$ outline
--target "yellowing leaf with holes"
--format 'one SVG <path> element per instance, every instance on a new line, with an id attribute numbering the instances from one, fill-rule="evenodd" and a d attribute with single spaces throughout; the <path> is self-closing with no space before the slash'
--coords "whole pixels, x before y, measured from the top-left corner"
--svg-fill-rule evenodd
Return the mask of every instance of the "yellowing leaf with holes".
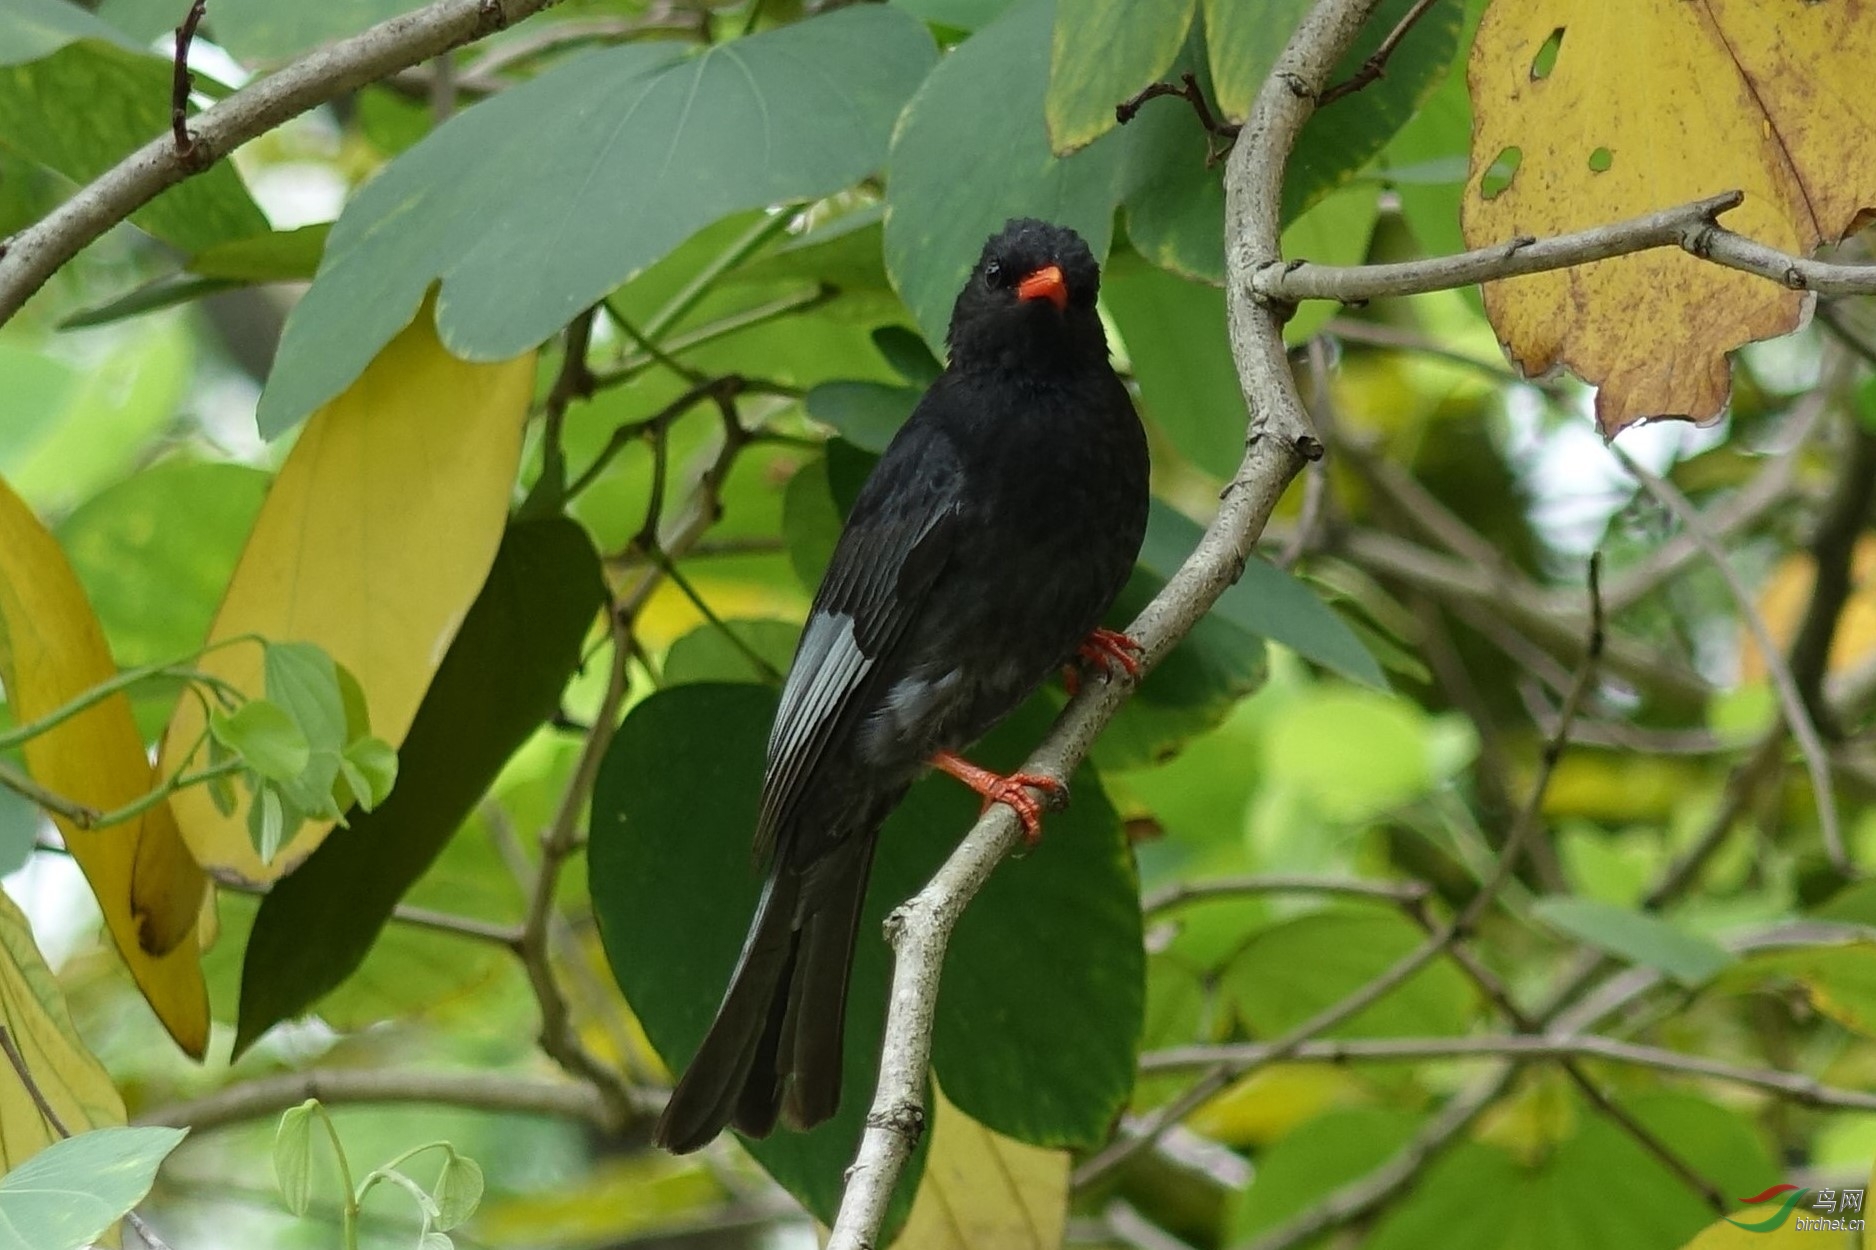
<path id="1" fill-rule="evenodd" d="M 532 353 L 497 364 L 471 364 L 451 356 L 438 342 L 427 306 L 345 392 L 314 414 L 272 484 L 211 630 L 212 641 L 257 634 L 271 642 L 313 642 L 354 675 L 366 696 L 372 734 L 400 745 L 431 678 L 491 567 L 508 510 L 535 373 Z M 199 863 L 255 883 L 275 880 L 313 851 L 332 826 L 309 821 L 271 863 L 263 863 L 250 842 L 244 803 L 225 816 L 200 789 L 178 795 L 174 804 L 184 837 Z M 200 666 L 254 697 L 263 694 L 262 653 L 258 646 L 236 643 L 205 656 Z M 172 770 L 201 738 L 205 717 L 199 700 L 181 700 L 165 735 L 162 767 Z"/>
<path id="2" fill-rule="evenodd" d="M 63 838 L 96 895 L 109 932 L 144 996 L 180 1047 L 199 1058 L 207 1045 L 208 1008 L 195 940 L 188 940 L 207 885 L 204 875 L 183 850 L 170 807 L 160 803 L 129 823 L 88 831 L 64 816 L 57 819 Z M 37 721 L 118 674 L 97 619 L 62 550 L 19 497 L 0 481 L 0 676 L 16 723 Z M 28 771 L 38 786 L 96 812 L 120 808 L 146 795 L 157 783 L 125 696 L 120 692 L 27 741 L 22 749 Z"/>
<path id="3" fill-rule="evenodd" d="M 1843 238 L 1863 209 L 1876 204 L 1876 96 L 1867 87 L 1876 56 L 1876 23 L 1864 5 L 1790 0 L 1496 0 L 1481 20 L 1468 72 L 1476 122 L 1464 212 L 1465 237 L 1474 246 L 1583 229 L 1738 189 L 1746 200 L 1723 219 L 1727 228 L 1794 255 Z M 1486 310 L 1509 352 L 1529 375 L 1563 365 L 1598 386 L 1597 417 L 1606 437 L 1635 422 L 1663 416 L 1706 422 L 1720 415 L 1730 391 L 1728 350 L 1794 330 L 1807 314 L 1809 295 L 1703 261 L 1674 248 L 1486 284 Z"/>
<path id="4" fill-rule="evenodd" d="M 125 1123 L 125 1108 L 107 1073 L 85 1046 L 73 1026 L 57 982 L 38 951 L 26 918 L 8 897 L 0 893 L 0 1017 L 39 1093 L 68 1134 Z M 11 1061 L 0 1061 L 0 1172 L 8 1172 L 62 1135 L 47 1121 Z"/>
<path id="5" fill-rule="evenodd" d="M 934 1112 L 932 1141 L 921 1183 L 894 1250 L 1054 1250 L 1062 1244 L 1066 1223 L 1069 1174 L 1068 1152 L 1029 1145 L 994 1133 L 951 1104 L 933 1082 Z"/>

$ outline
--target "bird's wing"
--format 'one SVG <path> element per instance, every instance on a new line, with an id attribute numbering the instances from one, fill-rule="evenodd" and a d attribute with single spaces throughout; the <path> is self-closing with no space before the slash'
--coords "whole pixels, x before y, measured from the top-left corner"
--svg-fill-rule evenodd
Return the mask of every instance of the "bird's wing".
<path id="1" fill-rule="evenodd" d="M 811 611 L 784 687 L 771 736 L 755 848 L 758 859 L 766 863 L 791 812 L 815 783 L 817 768 L 830 744 L 853 729 L 895 675 L 894 652 L 953 552 L 958 530 L 960 473 L 955 450 L 941 436 L 897 440 L 867 483 L 842 534 Z"/>

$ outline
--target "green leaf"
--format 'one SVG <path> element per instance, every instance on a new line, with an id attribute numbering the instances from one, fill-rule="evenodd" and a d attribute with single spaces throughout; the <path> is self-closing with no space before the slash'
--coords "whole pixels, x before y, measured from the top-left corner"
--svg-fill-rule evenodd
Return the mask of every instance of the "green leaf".
<path id="1" fill-rule="evenodd" d="M 55 532 L 101 621 L 115 661 L 126 668 L 169 660 L 200 648 L 268 486 L 268 474 L 244 466 L 169 460 L 144 470 L 91 498 L 60 522 Z"/>
<path id="2" fill-rule="evenodd" d="M 309 281 L 315 275 L 331 228 L 330 224 L 320 223 L 286 231 L 268 232 L 214 244 L 196 253 L 186 264 L 187 271 L 203 277 L 245 283 Z"/>
<path id="3" fill-rule="evenodd" d="M 14 489 L 41 513 L 65 511 L 126 474 L 149 453 L 150 446 L 175 419 L 192 375 L 194 346 L 184 324 L 176 318 L 157 318 L 118 337 L 119 341 L 75 380 L 55 421 L 45 424 L 41 437 L 27 439 L 8 459 L 5 472 Z"/>
<path id="4" fill-rule="evenodd" d="M 362 811 L 370 812 L 387 799 L 395 784 L 398 770 L 397 753 L 387 742 L 373 736 L 356 740 L 346 746 L 342 756 L 341 769 L 351 791 L 353 800 Z"/>
<path id="5" fill-rule="evenodd" d="M 129 37 L 136 46 L 143 49 L 160 36 L 176 29 L 179 23 L 173 0 L 101 0 L 95 10 L 97 16 Z"/>
<path id="6" fill-rule="evenodd" d="M 1053 150 L 1061 156 L 1086 145 L 1117 126 L 1116 106 L 1164 75 L 1186 38 L 1198 0 L 1084 0 L 1059 8 L 1054 23 L 1045 115 Z"/>
<path id="7" fill-rule="evenodd" d="M 1010 6 L 1010 0 L 894 0 L 897 5 L 926 21 L 964 31 L 973 31 L 989 24 Z"/>
<path id="8" fill-rule="evenodd" d="M 303 1217 L 310 1208 L 312 1194 L 311 1147 L 314 1114 L 318 1105 L 316 1100 L 309 1099 L 283 1113 L 277 1127 L 273 1149 L 273 1162 L 276 1181 L 287 1209 L 294 1215 Z"/>
<path id="9" fill-rule="evenodd" d="M 256 788 L 247 815 L 247 825 L 251 843 L 263 863 L 271 863 L 281 847 L 304 822 L 305 816 L 298 806 L 287 799 L 275 784 L 267 781 Z"/>
<path id="10" fill-rule="evenodd" d="M 1328 910 L 1280 922 L 1253 935 L 1224 972 L 1223 991 L 1253 1035 L 1266 1039 L 1282 1034 L 1365 985 L 1418 947 L 1426 936 L 1403 917 L 1385 912 Z M 1403 984 L 1325 1034 L 1337 1037 L 1372 1037 L 1407 1034 L 1448 1035 L 1463 1033 L 1475 1016 L 1479 997 L 1469 981 L 1449 962 L 1435 962 L 1420 969 Z"/>
<path id="11" fill-rule="evenodd" d="M 1288 223 L 1364 167 L 1409 120 L 1454 65 L 1465 15 L 1465 0 L 1437 0 L 1401 41 L 1388 61 L 1385 74 L 1360 91 L 1332 102 L 1312 115 L 1300 134 L 1285 172 L 1282 217 Z M 1331 85 L 1352 76 L 1418 0 L 1383 0 L 1330 76 Z"/>
<path id="12" fill-rule="evenodd" d="M 1266 677 L 1265 642 L 1219 615 L 1208 615 L 1153 669 L 1096 742 L 1092 756 L 1103 771 L 1141 768 L 1166 762 L 1194 738 L 1219 726 L 1241 699 L 1255 691 Z M 1120 628 L 1132 621 L 1164 584 L 1157 576 L 1137 568 L 1107 617 L 1111 627 Z"/>
<path id="13" fill-rule="evenodd" d="M 169 129 L 172 63 L 90 37 L 38 59 L 0 71 L 0 144 L 81 184 L 90 182 L 133 151 Z M 223 240 L 267 231 L 268 222 L 243 187 L 232 163 L 225 162 L 167 189 L 129 219 L 158 238 L 191 252 Z M 0 54 L 0 63 L 12 61 L 11 54 Z"/>
<path id="14" fill-rule="evenodd" d="M 1222 594 L 1212 610 L 1245 629 L 1283 646 L 1354 681 L 1385 691 L 1387 684 L 1382 669 L 1341 618 L 1310 589 L 1289 574 L 1254 555 L 1247 562 L 1242 577 Z M 1139 563 L 1161 577 L 1169 579 L 1195 547 L 1203 532 L 1200 526 L 1168 506 L 1155 499 Z"/>
<path id="15" fill-rule="evenodd" d="M 1251 1184 L 1237 1205 L 1230 1241 L 1248 1242 L 1310 1208 L 1340 1186 L 1357 1180 L 1387 1161 L 1406 1143 L 1421 1122 L 1421 1118 L 1399 1110 L 1376 1107 L 1332 1110 L 1309 1120 L 1260 1153 Z"/>
<path id="16" fill-rule="evenodd" d="M 283 61 L 320 44 L 355 34 L 377 23 L 420 6 L 422 0 L 328 0 L 315 4 L 281 4 L 274 0 L 214 0 L 208 17 L 216 41 L 232 55 L 247 64 Z"/>
<path id="17" fill-rule="evenodd" d="M 1365 1250 L 1495 1250 L 1512 1245 L 1525 1250 L 1645 1250 L 1681 1246 L 1714 1218 L 1700 1197 L 1618 1124 L 1577 1104 L 1572 1135 L 1521 1158 L 1492 1143 L 1467 1140 L 1441 1154 L 1418 1177 L 1404 1199 L 1383 1216 L 1363 1243 Z M 1781 1173 L 1749 1121 L 1701 1099 L 1683 1094 L 1655 1094 L 1619 1100 L 1627 1111 L 1697 1173 L 1728 1195 L 1754 1194 Z"/>
<path id="18" fill-rule="evenodd" d="M 263 664 L 264 686 L 268 699 L 279 704 L 299 727 L 312 750 L 338 753 L 348 741 L 345 700 L 337 677 L 337 666 L 329 654 L 315 644 L 271 641 L 265 644 Z"/>
<path id="19" fill-rule="evenodd" d="M 1662 971 L 1689 989 L 1705 983 L 1733 962 L 1734 956 L 1709 938 L 1689 932 L 1659 916 L 1594 899 L 1572 896 L 1551 896 L 1537 900 L 1531 910 L 1538 919 L 1571 936 L 1618 957 Z"/>
<path id="20" fill-rule="evenodd" d="M 1074 780 L 1074 805 L 1051 815 L 1038 851 L 1000 866 L 960 921 L 947 960 L 934 1037 L 934 1071 L 955 1103 L 1000 1133 L 1043 1144 L 1087 1144 L 1102 1139 L 1128 1094 L 1143 1008 L 1143 951 L 1131 853 L 1094 774 L 1084 769 Z M 760 883 L 748 860 L 775 693 L 759 686 L 688 685 L 659 691 L 633 709 L 618 731 L 595 786 L 589 866 L 595 912 L 609 960 L 635 1012 L 667 1063 L 681 1069 L 708 1025 L 745 934 Z M 887 912 L 925 883 L 978 811 L 975 797 L 944 777 L 917 783 L 882 831 L 859 939 L 849 1000 L 845 1081 L 840 1114 L 810 1134 L 777 1134 L 748 1147 L 766 1169 L 824 1220 L 831 1216 L 870 1101 L 881 1035 L 889 955 L 878 928 Z M 989 768 L 1017 764 L 1047 724 L 1047 708 L 1032 704 L 972 754 Z M 903 1211 L 920 1165 L 916 1161 L 898 1198 Z"/>
<path id="21" fill-rule="evenodd" d="M 269 780 L 284 782 L 300 775 L 310 762 L 311 752 L 307 738 L 293 717 L 279 705 L 267 699 L 251 699 L 231 713 L 216 712 L 210 719 L 210 728 L 214 739 L 241 757 L 247 766 Z"/>
<path id="22" fill-rule="evenodd" d="M 436 1227 L 442 1230 L 454 1229 L 470 1218 L 481 1203 L 485 1186 L 482 1169 L 474 1160 L 450 1148 L 432 1191 L 437 1206 Z"/>
<path id="23" fill-rule="evenodd" d="M 782 534 L 790 563 L 802 587 L 811 593 L 818 587 L 836 546 L 843 522 L 842 512 L 836 507 L 830 484 L 828 458 L 821 457 L 802 465 L 789 480 L 784 499 Z"/>
<path id="24" fill-rule="evenodd" d="M 911 330 L 899 325 L 883 325 L 874 329 L 870 336 L 883 358 L 906 383 L 919 390 L 927 387 L 940 376 L 944 365 L 932 353 L 925 341 Z"/>
<path id="25" fill-rule="evenodd" d="M 392 163 L 351 201 L 330 236 L 315 283 L 290 316 L 258 414 L 263 435 L 277 436 L 345 387 L 416 312 L 425 293 L 440 278 L 436 325 L 447 348 L 468 360 L 506 359 L 543 341 L 572 317 L 709 223 L 739 210 L 828 194 L 845 187 L 882 164 L 894 118 L 935 55 L 921 24 L 889 6 L 855 6 L 698 52 L 685 43 L 638 42 L 569 57 L 527 82 L 462 112 Z"/>
<path id="26" fill-rule="evenodd" d="M 0 1177 L 0 1250 L 76 1250 L 93 1242 L 146 1196 L 162 1162 L 186 1136 L 187 1130 L 155 1127 L 119 1128 L 98 1128 L 54 1143 Z"/>
<path id="27" fill-rule="evenodd" d="M 1203 0 L 1203 21 L 1217 108 L 1228 119 L 1240 123 L 1247 119 L 1254 98 L 1309 5 L 1311 0 Z"/>
<path id="28" fill-rule="evenodd" d="M 344 716 L 344 740 L 348 745 L 370 735 L 370 725 L 368 700 L 355 675 L 345 666 L 334 661 L 333 668 L 340 692 Z"/>
<path id="29" fill-rule="evenodd" d="M 63 317 L 57 324 L 61 330 L 80 329 L 106 325 L 195 301 L 232 289 L 239 284 L 223 280 L 201 278 L 186 274 L 167 274 L 143 283 L 121 295 L 100 303 L 88 305 Z"/>
<path id="30" fill-rule="evenodd" d="M 882 452 L 918 402 L 922 392 L 912 387 L 853 381 L 823 382 L 809 391 L 804 402 L 810 416 L 834 428 L 841 436 L 862 449 L 877 454 Z"/>
<path id="31" fill-rule="evenodd" d="M 10 790 L 0 788 L 0 875 L 9 875 L 24 866 L 35 850 L 37 836 L 42 815 L 39 808 L 32 802 Z"/>
<path id="32" fill-rule="evenodd" d="M 886 267 L 929 343 L 943 344 L 953 303 L 985 241 L 1011 217 L 1041 216 L 1079 231 L 1099 260 L 1108 252 L 1114 206 L 1123 188 L 1125 135 L 1107 136 L 1064 160 L 1052 155 L 1044 119 L 1045 65 L 1056 8 L 1051 0 L 1020 0 L 994 22 L 946 56 L 912 97 L 894 137 L 888 175 L 890 206 L 884 237 Z"/>
<path id="33" fill-rule="evenodd" d="M 1805 990 L 1812 1006 L 1825 1016 L 1868 1037 L 1876 1036 L 1876 941 L 1857 940 L 1756 953 L 1739 961 L 1725 976 L 1723 984 L 1730 988 L 1744 988 L 1782 979 L 1794 981 Z"/>
<path id="34" fill-rule="evenodd" d="M 1145 262 L 1134 252 L 1118 252 L 1112 256 L 1102 282 L 1103 299 L 1123 337 L 1147 416 L 1185 457 L 1216 478 L 1229 479 L 1243 457 L 1247 415 L 1227 337 L 1225 297 L 1221 288 L 1185 280 Z"/>
<path id="35" fill-rule="evenodd" d="M 0 42 L 0 66 L 22 64 L 40 59 L 78 40 L 90 39 L 115 44 L 126 51 L 139 52 L 143 50 L 134 40 L 126 37 L 112 24 L 75 5 L 59 0 L 0 0 L 0 29 L 6 30 L 6 38 Z"/>
<path id="36" fill-rule="evenodd" d="M 1440 721 L 1408 700 L 1344 686 L 1313 686 L 1274 712 L 1261 747 L 1267 775 L 1291 787 L 1316 812 L 1331 821 L 1352 824 L 1367 822 L 1430 792 L 1447 775 L 1442 768 Z M 1358 753 L 1346 749 L 1351 741 L 1362 744 Z"/>
<path id="37" fill-rule="evenodd" d="M 699 682 L 762 682 L 770 679 L 714 624 L 705 624 L 676 640 L 668 650 L 661 674 L 665 686 Z M 724 623 L 747 647 L 765 660 L 777 672 L 787 672 L 801 630 L 793 623 L 774 620 L 730 620 Z"/>
<path id="38" fill-rule="evenodd" d="M 431 682 L 398 756 L 398 785 L 375 811 L 352 816 L 348 827 L 337 829 L 292 874 L 276 883 L 259 907 L 242 966 L 236 1053 L 241 1053 L 272 1024 L 303 1012 L 359 967 L 397 902 L 431 864 L 486 791 L 505 762 L 555 709 L 566 681 L 579 663 L 581 644 L 604 598 L 597 557 L 581 528 L 562 517 L 510 524 L 490 573 Z"/>

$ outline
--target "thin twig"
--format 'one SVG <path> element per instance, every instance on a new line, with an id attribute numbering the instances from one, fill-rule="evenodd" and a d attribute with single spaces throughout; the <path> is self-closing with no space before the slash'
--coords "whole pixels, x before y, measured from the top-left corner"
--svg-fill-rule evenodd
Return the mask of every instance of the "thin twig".
<path id="1" fill-rule="evenodd" d="M 435 0 L 426 7 L 382 21 L 361 33 L 314 50 L 271 75 L 260 78 L 194 116 L 187 156 L 178 152 L 173 133 L 166 131 L 117 163 L 33 225 L 0 243 L 0 324 L 10 319 L 33 293 L 78 252 L 168 188 L 204 171 L 241 145 L 312 108 L 458 46 L 475 41 L 546 8 L 556 0 Z"/>
<path id="2" fill-rule="evenodd" d="M 174 66 L 171 105 L 171 126 L 176 155 L 186 161 L 194 150 L 194 140 L 187 125 L 187 107 L 194 85 L 193 75 L 187 66 L 188 55 L 199 25 L 206 11 L 206 0 L 194 0 L 183 21 L 175 31 Z"/>
<path id="3" fill-rule="evenodd" d="M 1324 107 L 1346 96 L 1361 90 L 1384 76 L 1387 63 L 1406 36 L 1432 6 L 1435 0 L 1418 0 L 1389 33 L 1373 54 L 1369 56 L 1351 77 L 1324 90 L 1318 97 L 1318 108 Z"/>
<path id="4" fill-rule="evenodd" d="M 1225 898 L 1274 894 L 1315 894 L 1376 901 L 1402 905 L 1421 902 L 1429 896 L 1431 888 L 1417 881 L 1386 881 L 1299 875 L 1261 874 L 1253 876 L 1232 876 L 1176 883 L 1146 896 L 1142 903 L 1143 912 L 1150 916 L 1198 902 Z"/>
<path id="5" fill-rule="evenodd" d="M 427 1104 L 493 1112 L 544 1115 L 583 1122 L 605 1133 L 615 1133 L 655 1112 L 655 1099 L 635 1093 L 629 1107 L 633 1121 L 617 1117 L 607 1099 L 592 1085 L 563 1079 L 546 1080 L 512 1073 L 413 1071 L 377 1068 L 318 1068 L 239 1082 L 204 1096 L 152 1108 L 134 1117 L 137 1124 L 188 1127 L 198 1132 L 269 1117 L 313 1098 L 328 1106 L 362 1104 Z"/>
<path id="6" fill-rule="evenodd" d="M 1680 521 L 1684 529 L 1695 537 L 1723 579 L 1762 654 L 1786 723 L 1805 758 L 1818 812 L 1824 849 L 1832 866 L 1847 879 L 1855 874 L 1844 848 L 1830 774 L 1828 756 L 1789 667 L 1753 597 L 1719 544 L 1701 526 L 1701 516 L 1675 485 L 1647 471 L 1619 445 L 1611 444 L 1611 450 L 1645 490 Z"/>
<path id="7" fill-rule="evenodd" d="M 1806 1106 L 1856 1110 L 1876 1110 L 1876 1093 L 1828 1085 L 1804 1074 L 1730 1064 L 1702 1056 L 1591 1034 L 1520 1033 L 1500 1036 L 1357 1039 L 1317 1039 L 1291 1050 L 1284 1058 L 1291 1063 L 1405 1063 L 1465 1058 L 1594 1059 L 1761 1089 Z M 1255 1043 L 1180 1047 L 1141 1055 L 1141 1073 L 1161 1073 L 1207 1069 L 1224 1063 L 1238 1069 L 1263 1066 L 1268 1047 Z"/>

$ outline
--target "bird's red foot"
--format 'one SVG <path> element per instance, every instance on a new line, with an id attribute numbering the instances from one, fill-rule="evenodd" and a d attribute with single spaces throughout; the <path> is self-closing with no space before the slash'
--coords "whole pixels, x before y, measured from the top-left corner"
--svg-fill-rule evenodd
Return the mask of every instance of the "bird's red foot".
<path id="1" fill-rule="evenodd" d="M 1002 803 L 1013 809 L 1022 825 L 1025 845 L 1032 850 L 1039 842 L 1044 803 L 1027 789 L 1032 788 L 1053 794 L 1066 795 L 1067 786 L 1055 778 L 1040 774 L 1020 773 L 1003 776 L 976 765 L 949 751 L 940 751 L 932 757 L 931 764 L 962 782 L 984 798 L 983 811 L 996 803 Z"/>
<path id="2" fill-rule="evenodd" d="M 1124 633 L 1098 627 L 1077 649 L 1077 655 L 1086 665 L 1107 675 L 1118 669 L 1131 678 L 1137 678 L 1141 671 L 1140 655 L 1144 649 L 1142 644 Z"/>

